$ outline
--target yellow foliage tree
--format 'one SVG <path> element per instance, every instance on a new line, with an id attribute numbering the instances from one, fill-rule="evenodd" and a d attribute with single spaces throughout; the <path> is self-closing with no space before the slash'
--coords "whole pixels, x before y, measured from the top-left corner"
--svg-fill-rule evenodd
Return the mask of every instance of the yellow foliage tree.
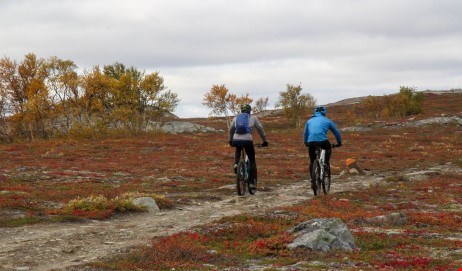
<path id="1" fill-rule="evenodd" d="M 50 117 L 53 122 L 61 123 L 60 118 L 64 116 L 65 122 L 63 125 L 58 125 L 61 133 L 67 134 L 71 126 L 71 123 L 81 119 L 82 109 L 79 88 L 79 77 L 76 71 L 77 67 L 73 61 L 60 59 L 56 56 L 48 58 L 45 64 L 46 76 L 45 83 L 52 101 L 53 111 Z"/>
<path id="2" fill-rule="evenodd" d="M 233 94 L 231 95 L 227 106 L 228 106 L 228 108 L 232 113 L 236 115 L 240 113 L 241 111 L 241 106 L 244 104 L 251 104 L 253 101 L 253 99 L 249 97 L 249 94 L 247 93 L 243 95 L 242 95 L 239 97 Z"/>
<path id="3" fill-rule="evenodd" d="M 417 93 L 415 89 L 410 87 L 401 86 L 399 94 L 387 95 L 380 97 L 373 97 L 371 96 L 365 99 L 362 103 L 364 108 L 367 112 L 368 116 L 379 120 L 383 118 L 395 118 L 404 117 L 417 114 L 421 112 L 421 104 L 424 98 L 423 93 Z"/>
<path id="4" fill-rule="evenodd" d="M 257 99 L 255 103 L 255 105 L 253 109 L 253 112 L 256 113 L 264 111 L 267 107 L 269 102 L 269 98 L 267 97 L 263 98 L 262 96 L 261 98 Z"/>
<path id="5" fill-rule="evenodd" d="M 27 137 L 32 141 L 36 133 L 40 133 L 42 137 L 48 136 L 45 120 L 48 116 L 50 103 L 47 89 L 44 83 L 46 76 L 43 59 L 38 59 L 33 53 L 25 55 L 24 60 L 18 63 L 5 57 L 0 62 L 0 79 L 2 87 L 9 98 L 11 105 L 11 113 L 15 116 L 11 118 L 13 122 L 15 133 Z"/>
<path id="6" fill-rule="evenodd" d="M 80 76 L 76 73 L 77 67 L 72 61 L 51 57 L 47 60 L 39 59 L 33 54 L 27 54 L 22 62 L 17 62 L 5 57 L 0 60 L 0 125 L 6 126 L 6 111 L 9 115 L 8 121 L 14 132 L 11 136 L 25 137 L 33 139 L 38 135 L 43 138 L 53 136 L 57 131 L 64 135 L 74 131 L 81 133 L 81 128 L 85 128 L 87 133 L 91 131 L 95 136 L 97 132 L 113 128 L 120 128 L 132 130 L 144 130 L 152 118 L 156 118 L 174 110 L 179 102 L 178 95 L 165 88 L 163 79 L 158 72 L 146 74 L 132 67 L 127 69 L 123 64 L 117 63 L 106 66 L 102 69 L 97 65 Z"/>
<path id="7" fill-rule="evenodd" d="M 227 127 L 229 128 L 230 124 L 228 106 L 231 100 L 236 99 L 232 95 L 228 93 L 229 91 L 224 84 L 222 85 L 213 85 L 211 89 L 204 96 L 203 100 L 203 104 L 212 109 L 209 116 L 219 116 L 224 115 L 226 119 L 227 123 Z"/>
<path id="8" fill-rule="evenodd" d="M 302 94 L 302 89 L 301 85 L 296 86 L 287 84 L 287 91 L 280 92 L 280 96 L 278 102 L 276 103 L 276 107 L 282 107 L 284 114 L 289 121 L 290 124 L 298 128 L 301 126 L 301 116 L 308 114 L 306 113 L 315 107 L 316 101 L 310 94 Z"/>
<path id="9" fill-rule="evenodd" d="M 244 94 L 239 97 L 237 95 L 229 93 L 229 90 L 223 85 L 213 85 L 211 89 L 204 95 L 203 104 L 212 109 L 209 115 L 212 116 L 219 116 L 224 115 L 226 119 L 228 130 L 230 125 L 230 114 L 239 114 L 241 105 L 246 104 L 251 104 L 254 99 L 250 98 L 248 93 Z"/>

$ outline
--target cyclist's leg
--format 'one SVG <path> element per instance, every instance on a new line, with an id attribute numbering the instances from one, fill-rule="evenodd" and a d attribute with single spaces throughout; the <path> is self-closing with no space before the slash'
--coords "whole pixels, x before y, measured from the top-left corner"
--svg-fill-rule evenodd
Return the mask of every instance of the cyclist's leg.
<path id="1" fill-rule="evenodd" d="M 244 146 L 249 160 L 249 180 L 251 184 L 252 184 L 256 183 L 254 181 L 257 177 L 257 168 L 255 156 L 255 151 L 254 146 L 252 141 L 246 141 Z"/>
<path id="2" fill-rule="evenodd" d="M 241 146 L 236 146 L 235 149 L 235 157 L 234 161 L 236 165 L 239 162 L 240 158 L 240 156 L 242 148 Z"/>
<path id="3" fill-rule="evenodd" d="M 330 159 L 332 151 L 331 142 L 330 144 L 329 140 L 325 140 L 327 141 L 322 142 L 321 147 L 322 148 L 326 150 L 325 161 L 327 166 L 327 170 L 329 173 L 330 175 Z"/>
<path id="4" fill-rule="evenodd" d="M 309 166 L 310 171 L 309 171 L 310 173 L 312 188 L 313 186 L 315 181 L 312 175 L 311 174 L 313 172 L 312 170 L 314 163 L 314 162 L 316 159 L 316 147 L 318 146 L 317 142 L 309 142 L 308 153 L 309 153 L 310 161 L 310 168 Z"/>
<path id="5" fill-rule="evenodd" d="M 234 172 L 236 173 L 237 168 L 237 164 L 239 163 L 241 153 L 243 146 L 242 142 L 240 141 L 234 141 L 233 143 L 235 147 L 235 151 L 234 166 Z"/>

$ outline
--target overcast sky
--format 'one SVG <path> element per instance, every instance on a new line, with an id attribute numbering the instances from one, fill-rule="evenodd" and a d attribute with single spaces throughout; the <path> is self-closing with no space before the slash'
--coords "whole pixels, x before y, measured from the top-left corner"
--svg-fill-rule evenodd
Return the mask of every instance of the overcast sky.
<path id="1" fill-rule="evenodd" d="M 224 85 L 233 93 L 239 95 L 249 93 L 252 98 L 269 97 L 271 108 L 287 84 L 301 85 L 304 93 L 309 93 L 321 104 L 333 102 L 352 97 L 397 93 L 400 86 L 412 86 L 418 90 L 462 88 L 462 1 L 456 0 L 151 0 L 78 0 L 0 0 L 0 56 L 21 61 L 26 53 L 33 53 L 42 58 L 53 56 L 74 61 L 81 70 L 117 62 L 149 72 L 158 71 L 165 80 L 166 87 L 177 93 L 181 101 L 175 113 L 181 117 L 205 117 L 211 111 L 202 105 L 203 96 L 214 85 Z"/>

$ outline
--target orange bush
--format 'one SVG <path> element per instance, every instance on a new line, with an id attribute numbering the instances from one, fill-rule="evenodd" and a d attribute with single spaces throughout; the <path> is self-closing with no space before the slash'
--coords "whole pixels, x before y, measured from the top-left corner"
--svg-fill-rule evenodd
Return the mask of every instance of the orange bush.
<path id="1" fill-rule="evenodd" d="M 138 259 L 139 261 L 137 267 L 146 268 L 150 270 L 164 270 L 174 268 L 180 268 L 192 269 L 198 268 L 205 263 L 212 263 L 215 259 L 215 255 L 207 251 L 207 249 L 203 244 L 207 239 L 203 236 L 196 233 L 181 233 L 153 240 L 150 247 L 146 247 L 141 254 L 143 255 Z"/>

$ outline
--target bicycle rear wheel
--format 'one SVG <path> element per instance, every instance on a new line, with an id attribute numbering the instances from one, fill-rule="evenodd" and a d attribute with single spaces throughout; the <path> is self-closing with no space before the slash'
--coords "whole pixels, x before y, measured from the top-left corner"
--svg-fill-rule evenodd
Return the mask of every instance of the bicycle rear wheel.
<path id="1" fill-rule="evenodd" d="M 313 191 L 315 196 L 320 195 L 321 191 L 321 181 L 320 174 L 321 170 L 319 162 L 316 160 L 315 160 L 312 168 L 312 172 L 311 175 L 313 180 L 314 178 L 314 181 L 313 186 L 314 184 Z"/>
<path id="2" fill-rule="evenodd" d="M 324 178 L 323 182 L 322 183 L 322 187 L 324 194 L 328 194 L 330 190 L 331 181 L 331 177 L 330 172 L 326 172 Z"/>
<path id="3" fill-rule="evenodd" d="M 246 191 L 246 182 L 245 177 L 247 168 L 246 170 L 246 166 L 244 160 L 240 160 L 237 167 L 236 182 L 237 194 L 240 196 L 244 195 Z"/>
<path id="4" fill-rule="evenodd" d="M 256 193 L 257 187 L 257 179 L 255 179 L 254 182 L 254 186 L 253 190 L 250 186 L 250 181 L 249 184 L 248 189 L 250 194 L 253 195 Z"/>

